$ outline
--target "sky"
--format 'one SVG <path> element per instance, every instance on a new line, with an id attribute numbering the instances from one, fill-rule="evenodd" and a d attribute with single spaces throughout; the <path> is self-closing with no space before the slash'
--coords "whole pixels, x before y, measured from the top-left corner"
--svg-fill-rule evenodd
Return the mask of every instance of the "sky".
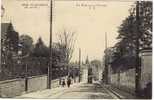
<path id="1" fill-rule="evenodd" d="M 80 47 L 81 49 L 81 58 L 84 62 L 87 56 L 88 56 L 90 61 L 91 60 L 98 59 L 98 60 L 102 60 L 103 55 L 104 55 L 105 43 L 105 32 L 107 35 L 107 46 L 110 47 L 114 46 L 114 45 L 117 41 L 116 37 L 118 36 L 118 28 L 122 22 L 129 14 L 128 10 L 129 10 L 134 3 L 135 2 L 130 2 L 108 1 L 68 1 L 60 0 L 62 1 L 55 0 L 53 3 L 53 23 L 52 27 L 53 31 L 52 30 L 53 36 L 53 42 L 57 42 L 57 34 L 61 33 L 64 29 L 69 32 L 75 32 L 76 40 L 75 47 L 75 51 L 74 51 L 72 60 L 74 61 L 78 60 L 79 50 Z M 16 31 L 21 35 L 22 34 L 26 34 L 30 35 L 34 40 L 35 44 L 37 40 L 41 36 L 46 45 L 49 45 L 49 38 L 50 28 L 49 24 L 50 18 L 50 1 L 48 0 L 30 0 L 32 1 L 26 0 L 2 0 L 2 3 L 5 9 L 5 11 L 4 15 L 2 19 L 2 22 L 12 22 Z M 44 4 L 40 6 L 37 6 L 37 8 L 24 8 L 26 3 L 31 4 Z"/>

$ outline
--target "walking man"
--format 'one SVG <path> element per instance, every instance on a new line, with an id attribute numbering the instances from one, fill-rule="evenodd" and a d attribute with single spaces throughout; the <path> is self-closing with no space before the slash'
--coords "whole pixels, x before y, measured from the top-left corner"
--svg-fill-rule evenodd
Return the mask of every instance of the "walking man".
<path id="1" fill-rule="evenodd" d="M 63 79 L 62 82 L 62 86 L 63 88 L 66 84 L 65 83 L 65 79 Z"/>
<path id="2" fill-rule="evenodd" d="M 68 77 L 67 80 L 67 86 L 70 87 L 71 81 L 70 77 Z"/>

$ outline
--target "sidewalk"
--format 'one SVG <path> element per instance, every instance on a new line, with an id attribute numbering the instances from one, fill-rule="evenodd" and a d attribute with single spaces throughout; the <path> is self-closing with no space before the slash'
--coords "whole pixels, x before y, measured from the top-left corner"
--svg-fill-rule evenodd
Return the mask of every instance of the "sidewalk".
<path id="1" fill-rule="evenodd" d="M 116 95 L 117 97 L 121 99 L 137 99 L 137 97 L 135 95 L 132 94 L 122 90 L 119 89 L 110 85 L 105 85 L 105 84 L 102 84 L 106 89 L 108 89 L 110 92 L 112 92 L 114 95 Z M 101 84 L 101 83 L 100 83 Z"/>
<path id="2" fill-rule="evenodd" d="M 25 94 L 24 94 L 20 96 L 15 97 L 15 98 L 20 99 L 25 99 L 23 98 L 27 99 L 25 98 L 29 99 L 28 98 L 34 99 L 49 98 L 55 98 L 56 96 L 61 94 L 62 93 L 64 92 L 62 91 L 67 91 L 68 90 L 72 87 L 76 87 L 80 85 L 81 84 L 83 83 L 75 83 L 71 85 L 69 89 L 67 86 L 63 87 L 60 86 L 60 87 L 49 89 L 42 90 L 38 91 Z"/>

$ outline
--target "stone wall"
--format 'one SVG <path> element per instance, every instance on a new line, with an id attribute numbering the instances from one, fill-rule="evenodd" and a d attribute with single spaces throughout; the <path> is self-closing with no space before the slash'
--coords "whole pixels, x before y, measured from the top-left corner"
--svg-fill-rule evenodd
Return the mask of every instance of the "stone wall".
<path id="1" fill-rule="evenodd" d="M 11 80 L 1 81 L 0 84 L 0 97 L 12 97 L 18 95 L 20 95 L 25 92 L 25 79 L 13 79 L 15 80 Z"/>
<path id="2" fill-rule="evenodd" d="M 25 92 L 26 94 L 25 89 L 26 85 L 25 84 L 26 82 L 24 78 L 18 78 L 20 79 L 16 79 L 3 81 L 0 82 L 0 97 L 12 97 L 24 94 Z M 27 85 L 28 84 L 27 92 L 32 92 L 45 89 L 47 88 L 47 75 L 42 75 L 38 76 L 28 77 Z M 51 88 L 54 88 L 59 86 L 59 79 L 54 79 L 56 80 L 52 80 L 51 83 Z M 66 77 L 61 77 L 64 78 L 66 79 Z"/>
<path id="3" fill-rule="evenodd" d="M 141 56 L 141 66 L 142 64 L 141 69 L 141 88 L 144 89 L 146 88 L 148 83 L 152 82 L 152 51 L 149 51 L 145 50 L 147 51 L 142 51 Z"/>
<path id="4" fill-rule="evenodd" d="M 38 90 L 42 90 L 47 88 L 47 76 L 45 75 L 40 75 L 42 76 L 38 76 L 30 77 L 28 79 L 28 92 L 37 91 Z"/>
<path id="5" fill-rule="evenodd" d="M 149 95 L 151 92 L 152 85 L 151 87 L 152 79 L 152 51 L 150 50 L 143 50 L 143 52 L 142 50 L 140 54 L 141 60 L 141 81 L 140 79 L 141 88 L 140 88 L 142 95 L 146 96 L 147 93 Z M 112 85 L 118 88 L 134 94 L 135 92 L 135 68 L 131 68 L 133 69 L 129 69 L 125 71 L 113 74 L 112 73 L 110 74 L 111 82 Z"/>
<path id="6" fill-rule="evenodd" d="M 111 84 L 116 87 L 122 90 L 129 92 L 133 94 L 135 93 L 135 69 L 130 69 L 124 72 L 122 72 L 116 73 L 111 75 Z"/>

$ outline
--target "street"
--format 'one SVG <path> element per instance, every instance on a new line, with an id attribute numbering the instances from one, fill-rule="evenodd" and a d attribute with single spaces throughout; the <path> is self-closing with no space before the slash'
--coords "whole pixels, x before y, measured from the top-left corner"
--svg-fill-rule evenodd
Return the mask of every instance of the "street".
<path id="1" fill-rule="evenodd" d="M 48 90 L 50 89 L 35 92 L 26 94 L 16 97 L 17 98 L 48 98 L 65 99 L 118 99 L 117 96 L 116 96 L 104 87 L 99 84 L 99 83 L 96 82 L 92 84 L 82 83 L 76 83 L 70 86 L 72 87 L 68 88 L 66 87 L 62 88 L 64 87 L 59 87 L 54 89 Z"/>
<path id="2" fill-rule="evenodd" d="M 68 98 L 83 99 L 102 99 L 100 98 L 108 99 L 112 99 L 114 98 L 112 94 L 111 96 L 110 92 L 109 94 L 107 90 L 104 89 L 106 88 L 101 87 L 98 83 L 90 84 L 85 83 L 81 84 L 79 86 L 73 87 L 70 88 L 65 91 L 62 91 L 59 96 L 58 94 L 55 98 L 60 98 L 60 99 L 64 98 L 68 99 Z"/>
<path id="3" fill-rule="evenodd" d="M 2 13 L 1 16 L 2 19 L 1 24 L 1 54 L 0 77 L 0 98 L 16 98 L 23 99 L 27 98 L 34 99 L 91 99 L 152 99 L 152 53 L 153 19 L 153 4 L 152 0 L 142 0 L 144 1 L 136 0 L 89 0 L 2 0 L 1 9 Z"/>

